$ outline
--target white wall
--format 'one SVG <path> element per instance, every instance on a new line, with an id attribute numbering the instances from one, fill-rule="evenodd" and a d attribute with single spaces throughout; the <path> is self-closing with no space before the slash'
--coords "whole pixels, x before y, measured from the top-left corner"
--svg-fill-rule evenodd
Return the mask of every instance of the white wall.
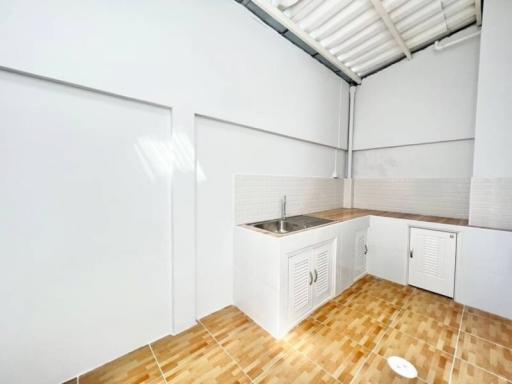
<path id="1" fill-rule="evenodd" d="M 509 39 L 512 34 L 512 25 L 509 20 L 512 13 L 512 2 L 505 0 L 493 0 L 485 3 L 482 33 L 482 46 L 480 54 L 480 67 L 478 89 L 478 97 L 476 119 L 476 133 L 474 171 L 474 177 L 512 177 L 512 153 L 511 149 L 512 141 L 512 78 L 510 71 L 512 60 L 512 46 Z"/>
<path id="2" fill-rule="evenodd" d="M 196 122 L 197 132 L 197 150 L 198 172 L 197 197 L 197 283 L 198 295 L 197 312 L 199 317 L 233 303 L 233 229 L 235 225 L 234 174 L 245 174 L 332 177 L 335 165 L 335 149 L 287 138 L 224 122 L 199 117 Z M 338 169 L 344 169 L 343 156 L 339 156 Z"/>
<path id="3" fill-rule="evenodd" d="M 3 40 L 0 49 L 1 65 L 173 106 L 189 105 L 194 112 L 334 146 L 338 144 L 338 135 L 341 88 L 348 88 L 344 81 L 261 22 L 241 5 L 232 0 L 159 0 L 147 2 L 133 1 L 106 1 L 96 0 L 78 3 L 61 0 L 50 0 L 43 3 L 33 0 L 8 0 L 0 2 L 0 35 L 10 37 Z"/>
<path id="4" fill-rule="evenodd" d="M 363 85 L 359 87 L 356 96 L 354 146 L 355 150 L 470 138 L 474 137 L 474 115 L 477 87 L 479 39 L 474 38 L 451 48 L 437 52 L 432 46 L 415 54 L 411 61 L 405 60 L 365 79 Z M 444 43 L 468 33 L 475 32 L 471 27 L 443 41 Z"/>
<path id="5" fill-rule="evenodd" d="M 353 170 L 354 184 L 354 207 L 382 209 L 386 207 L 404 212 L 461 217 L 468 217 L 469 206 L 468 202 L 473 159 L 474 115 L 477 91 L 479 39 L 475 38 L 441 51 L 435 51 L 433 46 L 416 53 L 411 61 L 404 60 L 365 79 L 357 91 L 355 106 Z M 442 45 L 473 32 L 476 28 L 472 27 L 442 41 Z"/>
<path id="6" fill-rule="evenodd" d="M 355 151 L 353 161 L 353 177 L 358 178 L 453 178 L 464 177 L 469 178 L 472 174 L 473 153 L 474 139 L 434 143 L 382 148 L 367 150 Z"/>
<path id="7" fill-rule="evenodd" d="M 0 45 L 0 66 L 165 105 L 172 107 L 173 145 L 175 157 L 172 191 L 172 279 L 163 280 L 179 289 L 173 289 L 173 329 L 177 332 L 193 324 L 196 316 L 195 230 L 196 226 L 195 171 L 195 114 L 208 115 L 273 132 L 335 147 L 346 142 L 346 107 L 348 99 L 348 86 L 340 78 L 256 19 L 249 11 L 232 0 L 209 1 L 205 0 L 160 0 L 148 2 L 91 1 L 78 3 L 60 0 L 51 0 L 44 3 L 32 0 L 7 0 L 0 2 L 0 35 L 4 36 Z M 231 288 L 221 283 L 219 296 L 210 304 L 211 295 L 202 289 L 196 297 L 199 309 L 215 308 L 231 299 Z M 327 176 L 332 175 L 332 154 L 324 158 L 306 157 L 315 160 L 311 167 Z M 224 266 L 224 261 L 210 270 L 204 269 L 197 274 L 207 282 L 214 281 Z M 63 363 L 67 372 L 79 373 L 89 360 L 74 359 L 72 363 Z M 79 348 L 83 348 L 89 340 L 84 340 L 85 344 L 75 343 L 72 350 L 58 352 L 65 362 Z M 105 348 L 102 363 L 121 354 Z M 85 262 L 89 269 L 98 268 L 99 262 L 89 259 Z M 122 338 L 111 335 L 108 342 L 115 344 L 122 342 Z M 224 150 L 226 141 L 218 141 L 217 153 Z M 98 307 L 90 305 L 86 311 L 100 312 L 100 302 Z M 51 381 L 63 380 L 68 377 L 48 376 Z M 27 367 L 23 365 L 11 367 L 20 372 Z M 94 335 L 83 334 L 84 338 L 95 339 Z M 335 150 L 321 147 L 327 153 Z M 158 333 L 156 328 L 148 331 Z"/>
<path id="8" fill-rule="evenodd" d="M 480 61 L 479 88 L 476 118 L 475 150 L 470 209 L 470 224 L 478 226 L 512 230 L 512 167 L 512 131 L 511 127 L 512 117 L 512 77 L 510 73 L 510 65 L 512 61 L 512 49 L 509 39 L 512 33 L 512 26 L 509 19 L 512 14 L 512 2 L 504 0 L 485 1 L 484 17 L 482 31 L 482 46 L 480 54 Z"/>
<path id="9" fill-rule="evenodd" d="M 2 308 L 0 319 L 0 381 L 6 383 L 56 383 L 90 369 L 170 332 L 172 328 L 170 275 L 171 233 L 171 166 L 168 162 L 171 139 L 171 111 L 0 71 L 0 238 L 2 261 L 0 272 L 0 300 Z"/>

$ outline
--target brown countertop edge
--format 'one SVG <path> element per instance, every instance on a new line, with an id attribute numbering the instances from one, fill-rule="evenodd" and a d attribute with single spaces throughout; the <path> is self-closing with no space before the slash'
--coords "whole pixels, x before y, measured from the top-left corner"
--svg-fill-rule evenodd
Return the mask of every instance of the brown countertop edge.
<path id="1" fill-rule="evenodd" d="M 333 221 L 324 225 L 310 228 L 285 234 L 277 234 L 261 229 L 256 228 L 248 224 L 240 224 L 240 226 L 246 228 L 262 233 L 277 237 L 281 237 L 302 232 L 313 229 L 350 220 L 369 215 L 411 220 L 460 226 L 468 226 L 468 219 L 460 219 L 443 217 L 422 215 L 396 212 L 372 210 L 355 208 L 339 208 L 335 209 L 311 213 L 305 215 L 331 220 Z"/>
<path id="2" fill-rule="evenodd" d="M 307 215 L 322 218 L 329 219 L 338 222 L 342 222 L 356 218 L 370 215 L 411 220 L 428 222 L 455 225 L 460 226 L 468 226 L 468 219 L 460 219 L 444 217 L 422 215 L 416 214 L 405 213 L 373 210 L 353 208 L 339 208 L 336 209 L 312 213 Z"/>

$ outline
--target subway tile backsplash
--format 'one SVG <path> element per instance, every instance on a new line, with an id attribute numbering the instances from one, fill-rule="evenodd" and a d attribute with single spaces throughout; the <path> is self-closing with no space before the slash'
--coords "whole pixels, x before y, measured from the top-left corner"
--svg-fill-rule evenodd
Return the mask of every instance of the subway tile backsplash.
<path id="1" fill-rule="evenodd" d="M 472 178 L 471 183 L 471 199 L 470 216 L 469 221 L 470 225 L 491 228 L 512 230 L 512 178 Z"/>
<path id="2" fill-rule="evenodd" d="M 287 214 L 290 216 L 337 208 L 343 207 L 343 179 L 311 177 L 250 175 L 235 175 L 234 180 L 235 204 L 235 224 L 240 224 L 266 220 L 280 217 L 281 211 L 281 199 L 283 195 L 287 195 Z"/>
<path id="3" fill-rule="evenodd" d="M 355 208 L 361 208 L 417 214 L 467 219 L 469 212 L 470 178 L 377 178 L 373 179 L 353 179 L 354 197 L 353 204 Z"/>

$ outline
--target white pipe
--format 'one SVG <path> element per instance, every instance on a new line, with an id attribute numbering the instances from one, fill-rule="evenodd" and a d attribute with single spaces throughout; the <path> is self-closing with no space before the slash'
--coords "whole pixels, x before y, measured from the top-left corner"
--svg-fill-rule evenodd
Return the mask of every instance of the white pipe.
<path id="1" fill-rule="evenodd" d="M 348 145 L 347 168 L 347 179 L 352 179 L 352 168 L 353 146 L 353 142 L 354 120 L 354 111 L 355 101 L 356 87 L 352 85 L 349 90 L 350 95 L 349 104 L 349 114 Z"/>
<path id="2" fill-rule="evenodd" d="M 456 40 L 450 42 L 443 45 L 439 44 L 439 41 L 436 41 L 434 45 L 434 49 L 437 51 L 441 51 L 442 50 L 460 43 L 469 39 L 477 36 L 480 35 L 481 31 L 480 30 L 478 31 L 473 33 L 462 37 Z"/>

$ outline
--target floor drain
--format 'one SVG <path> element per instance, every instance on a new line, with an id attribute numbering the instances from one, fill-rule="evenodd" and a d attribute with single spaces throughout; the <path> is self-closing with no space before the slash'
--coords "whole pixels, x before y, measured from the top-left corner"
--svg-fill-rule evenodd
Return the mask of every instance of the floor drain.
<path id="1" fill-rule="evenodd" d="M 406 360 L 400 357 L 396 356 L 392 356 L 387 359 L 388 364 L 393 371 L 399 375 L 406 378 L 412 379 L 417 377 L 417 371 L 413 364 Z"/>

